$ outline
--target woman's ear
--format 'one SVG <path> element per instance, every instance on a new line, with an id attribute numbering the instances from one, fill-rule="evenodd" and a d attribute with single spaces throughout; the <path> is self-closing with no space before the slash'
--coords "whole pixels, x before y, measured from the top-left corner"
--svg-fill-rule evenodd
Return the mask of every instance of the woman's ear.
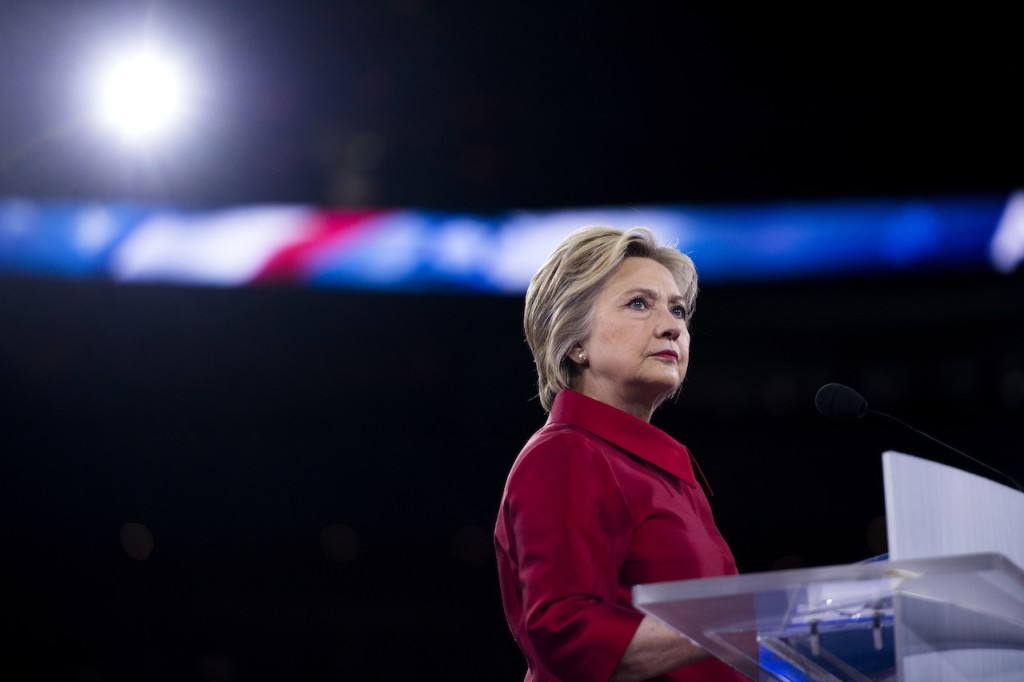
<path id="1" fill-rule="evenodd" d="M 568 354 L 571 361 L 580 366 L 585 367 L 589 365 L 589 361 L 585 350 L 579 343 L 571 348 Z"/>

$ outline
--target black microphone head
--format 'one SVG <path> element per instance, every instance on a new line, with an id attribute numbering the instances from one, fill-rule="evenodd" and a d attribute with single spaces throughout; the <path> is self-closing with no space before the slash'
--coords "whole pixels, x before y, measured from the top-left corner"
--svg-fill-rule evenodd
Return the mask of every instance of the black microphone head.
<path id="1" fill-rule="evenodd" d="M 829 383 L 820 388 L 815 397 L 815 405 L 818 411 L 823 415 L 834 419 L 850 421 L 862 418 L 867 412 L 867 401 L 857 391 L 844 385 L 836 383 Z"/>

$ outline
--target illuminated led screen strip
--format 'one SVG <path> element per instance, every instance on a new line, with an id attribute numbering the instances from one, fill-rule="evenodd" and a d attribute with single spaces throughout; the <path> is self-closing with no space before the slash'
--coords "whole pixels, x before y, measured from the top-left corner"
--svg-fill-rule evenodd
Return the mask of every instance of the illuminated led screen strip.
<path id="1" fill-rule="evenodd" d="M 504 294 L 522 294 L 534 272 L 554 246 L 571 231 L 585 225 L 602 224 L 623 228 L 643 224 L 693 258 L 704 283 L 751 282 L 883 273 L 989 269 L 1012 272 L 1024 261 L 1024 192 L 1009 196 L 953 197 L 926 199 L 797 202 L 753 205 L 598 207 L 485 215 L 417 210 L 338 210 L 291 205 L 244 206 L 195 212 L 161 206 L 0 200 L 0 273 L 214 286 L 242 286 L 259 283 L 399 291 L 461 291 Z"/>

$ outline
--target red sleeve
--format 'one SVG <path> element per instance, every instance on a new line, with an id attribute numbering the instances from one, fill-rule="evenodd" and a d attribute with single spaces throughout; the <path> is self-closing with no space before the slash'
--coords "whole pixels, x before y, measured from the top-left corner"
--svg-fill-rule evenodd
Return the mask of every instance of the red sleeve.
<path id="1" fill-rule="evenodd" d="M 606 458 L 598 445 L 578 433 L 563 431 L 538 440 L 520 459 L 508 480 L 504 509 L 515 554 L 526 635 L 544 666 L 561 679 L 607 680 L 614 673 L 643 616 L 620 600 L 618 577 L 624 563 L 633 527 L 629 509 Z"/>

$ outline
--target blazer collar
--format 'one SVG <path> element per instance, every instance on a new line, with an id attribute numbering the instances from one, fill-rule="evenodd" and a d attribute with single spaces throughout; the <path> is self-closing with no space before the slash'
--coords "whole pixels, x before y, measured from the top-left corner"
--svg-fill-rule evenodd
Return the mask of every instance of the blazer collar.
<path id="1" fill-rule="evenodd" d="M 573 390 L 565 389 L 556 394 L 547 423 L 567 423 L 583 429 L 610 443 L 636 457 L 644 460 L 683 481 L 692 487 L 698 487 L 694 469 L 696 463 L 686 447 L 664 432 L 651 424 L 618 409 Z M 707 493 L 712 494 L 701 471 L 696 467 Z"/>

